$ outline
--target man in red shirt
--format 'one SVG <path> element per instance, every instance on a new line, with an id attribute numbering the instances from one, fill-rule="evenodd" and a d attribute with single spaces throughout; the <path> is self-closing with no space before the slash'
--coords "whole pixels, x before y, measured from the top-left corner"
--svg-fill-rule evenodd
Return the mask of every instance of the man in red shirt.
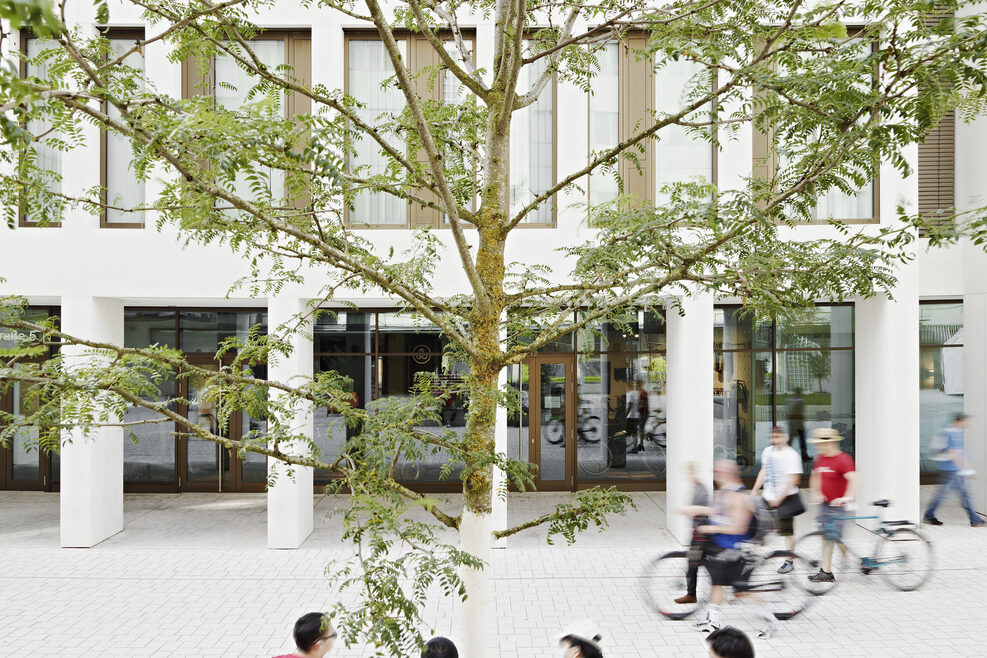
<path id="1" fill-rule="evenodd" d="M 820 504 L 817 519 L 819 529 L 827 533 L 826 538 L 823 543 L 822 564 L 819 572 L 808 577 L 810 581 L 817 582 L 833 582 L 832 561 L 834 541 L 842 538 L 843 517 L 849 514 L 844 505 L 853 500 L 857 485 L 855 466 L 852 458 L 841 450 L 839 443 L 843 438 L 836 430 L 829 428 L 817 428 L 808 442 L 816 446 L 817 453 L 810 478 L 810 485 L 813 501 Z"/>

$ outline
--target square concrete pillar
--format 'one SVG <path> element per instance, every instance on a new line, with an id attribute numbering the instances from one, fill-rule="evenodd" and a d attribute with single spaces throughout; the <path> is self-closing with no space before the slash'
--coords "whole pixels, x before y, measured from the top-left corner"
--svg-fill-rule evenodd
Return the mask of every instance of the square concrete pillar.
<path id="1" fill-rule="evenodd" d="M 78 430 L 63 431 L 60 466 L 60 543 L 62 547 L 90 547 L 123 530 L 123 427 L 103 427 L 86 434 Z M 122 345 L 124 337 L 123 304 L 120 300 L 81 296 L 61 298 L 61 329 L 67 334 L 100 342 Z M 61 350 L 66 368 L 78 367 L 97 357 L 84 355 L 86 348 L 67 346 Z"/>
<path id="2" fill-rule="evenodd" d="M 982 514 L 987 514 L 987 431 L 987 281 L 979 277 L 987 276 L 987 256 L 976 245 L 968 245 L 964 261 L 966 271 L 965 278 L 963 344 L 964 410 L 970 417 L 966 422 L 965 436 L 966 450 L 972 466 L 979 476 L 968 481 L 974 509 Z"/>
<path id="3" fill-rule="evenodd" d="M 298 548 L 313 531 L 314 499 L 313 468 L 293 466 L 289 476 L 285 464 L 269 459 L 268 467 L 276 482 L 268 490 L 268 548 L 291 549 Z M 289 339 L 291 351 L 287 356 L 279 354 L 271 356 L 268 366 L 268 375 L 271 380 L 291 385 L 300 385 L 311 378 L 313 373 L 313 344 L 311 338 L 311 322 L 305 322 L 302 330 L 293 334 Z M 298 314 L 307 312 L 307 301 L 295 298 L 273 298 L 268 301 L 268 315 L 269 334 L 273 335 L 297 324 Z M 311 404 L 298 402 L 292 410 L 292 417 L 285 420 L 295 432 L 310 436 L 314 430 Z M 285 447 L 284 451 L 303 450 L 305 446 Z M 272 390 L 271 395 L 275 398 L 280 394 Z"/>
<path id="4" fill-rule="evenodd" d="M 714 364 L 713 343 L 714 310 L 712 294 L 699 294 L 681 300 L 684 315 L 680 315 L 677 309 L 670 307 L 667 313 L 667 377 L 666 524 L 670 533 L 682 543 L 689 543 L 692 532 L 691 520 L 679 514 L 679 509 L 691 503 L 695 486 L 686 474 L 686 463 L 696 463 L 701 478 L 712 492 L 713 418 L 713 400 L 712 381 Z"/>
<path id="5" fill-rule="evenodd" d="M 885 497 L 893 502 L 887 513 L 889 519 L 920 520 L 919 481 L 920 458 L 919 385 L 919 341 L 918 266 L 915 262 L 898 267 L 896 273 L 898 281 L 890 299 L 882 294 L 857 302 L 855 312 L 855 432 L 856 464 L 859 481 L 857 496 L 860 514 L 871 514 L 870 502 Z"/>

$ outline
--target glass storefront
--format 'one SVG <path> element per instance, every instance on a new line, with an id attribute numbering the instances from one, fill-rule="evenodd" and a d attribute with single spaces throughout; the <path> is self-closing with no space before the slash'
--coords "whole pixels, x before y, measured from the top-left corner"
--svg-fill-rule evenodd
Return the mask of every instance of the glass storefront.
<path id="1" fill-rule="evenodd" d="M 963 412 L 964 406 L 963 321 L 963 304 L 959 301 L 945 302 L 921 302 L 919 332 L 920 354 L 920 473 L 924 476 L 937 474 L 938 464 L 932 457 L 930 447 L 935 435 L 949 424 L 957 413 Z"/>
<path id="2" fill-rule="evenodd" d="M 583 330 L 575 338 L 575 350 L 571 340 L 558 342 L 540 353 L 539 359 L 559 356 L 558 361 L 538 362 L 539 373 L 532 373 L 528 363 L 511 366 L 508 370 L 508 384 L 519 394 L 520 406 L 508 412 L 508 453 L 510 457 L 540 465 L 540 478 L 548 483 L 563 479 L 568 442 L 574 438 L 574 483 L 629 482 L 659 482 L 665 479 L 666 342 L 664 318 L 659 314 L 634 309 L 625 315 Z M 565 411 L 566 388 L 562 386 L 565 359 L 574 362 L 575 388 L 575 419 L 567 419 Z M 532 434 L 530 401 L 533 392 L 537 397 L 539 423 L 536 436 Z M 574 421 L 574 432 L 566 432 L 567 425 Z M 537 391 L 532 391 L 531 382 L 537 377 Z M 532 449 L 532 436 L 539 437 Z"/>
<path id="3" fill-rule="evenodd" d="M 468 365 L 459 360 L 447 349 L 448 341 L 438 329 L 429 322 L 409 313 L 333 311 L 321 313 L 314 326 L 315 356 L 315 373 L 334 371 L 347 378 L 346 388 L 354 393 L 354 405 L 365 410 L 369 402 L 399 405 L 411 399 L 416 383 L 423 377 L 430 377 L 437 391 L 450 391 L 440 408 L 436 419 L 423 422 L 418 428 L 428 432 L 453 432 L 461 436 L 465 431 L 466 403 L 464 394 L 451 392 L 462 386 Z M 346 443 L 360 428 L 347 427 L 341 415 L 329 413 L 325 407 L 315 411 L 314 441 L 319 448 L 323 460 L 335 460 Z M 459 469 L 441 472 L 449 458 L 443 451 L 413 459 L 401 454 L 396 461 L 398 479 L 405 481 L 435 482 L 456 480 Z M 327 482 L 329 473 L 316 472 L 316 482 Z"/>
<path id="4" fill-rule="evenodd" d="M 854 382 L 853 307 L 849 305 L 821 305 L 799 311 L 790 317 L 771 322 L 757 322 L 739 306 L 724 306 L 715 308 L 713 393 L 714 399 L 714 457 L 738 460 L 744 477 L 755 477 L 760 467 L 760 454 L 769 443 L 770 427 L 780 425 L 789 432 L 792 446 L 802 454 L 807 474 L 815 451 L 805 442 L 815 428 L 835 428 L 844 438 L 842 448 L 852 455 L 854 451 Z"/>
<path id="5" fill-rule="evenodd" d="M 209 491 L 228 490 L 262 490 L 267 476 L 266 457 L 249 452 L 242 460 L 214 443 L 187 436 L 172 421 L 158 422 L 164 416 L 142 407 L 131 407 L 123 422 L 143 422 L 126 428 L 127 438 L 124 443 L 124 483 L 132 488 L 172 490 L 180 483 L 183 490 L 199 488 Z M 181 309 L 126 309 L 124 315 L 125 346 L 139 348 L 156 345 L 180 348 L 196 366 L 214 370 L 220 367 L 214 356 L 223 341 L 232 336 L 245 341 L 253 327 L 263 335 L 267 330 L 267 315 L 264 311 Z M 235 439 L 254 437 L 264 432 L 265 421 L 251 418 L 244 412 L 234 415 L 226 427 L 218 427 L 215 412 L 217 401 L 203 394 L 207 381 L 202 377 L 181 377 L 176 380 L 173 376 L 159 382 L 155 401 L 187 399 L 188 403 L 170 407 L 188 418 L 190 423 Z M 255 366 L 255 376 L 266 377 L 266 366 Z"/>

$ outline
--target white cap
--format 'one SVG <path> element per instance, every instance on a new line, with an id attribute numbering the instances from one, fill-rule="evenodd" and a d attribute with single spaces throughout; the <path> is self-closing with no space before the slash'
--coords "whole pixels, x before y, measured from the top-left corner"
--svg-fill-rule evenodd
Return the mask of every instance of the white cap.
<path id="1" fill-rule="evenodd" d="M 557 639 L 559 641 L 566 637 L 573 637 L 588 643 L 597 649 L 601 649 L 599 642 L 603 639 L 597 626 L 593 621 L 586 619 L 573 622 L 560 633 Z"/>

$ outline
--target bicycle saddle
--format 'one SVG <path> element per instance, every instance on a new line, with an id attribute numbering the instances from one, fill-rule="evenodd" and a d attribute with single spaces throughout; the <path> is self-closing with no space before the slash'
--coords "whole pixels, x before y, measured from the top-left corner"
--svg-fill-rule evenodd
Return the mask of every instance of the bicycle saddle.
<path id="1" fill-rule="evenodd" d="M 871 504 L 878 507 L 886 508 L 890 505 L 890 501 L 886 499 L 882 499 L 880 500 L 875 501 Z"/>

